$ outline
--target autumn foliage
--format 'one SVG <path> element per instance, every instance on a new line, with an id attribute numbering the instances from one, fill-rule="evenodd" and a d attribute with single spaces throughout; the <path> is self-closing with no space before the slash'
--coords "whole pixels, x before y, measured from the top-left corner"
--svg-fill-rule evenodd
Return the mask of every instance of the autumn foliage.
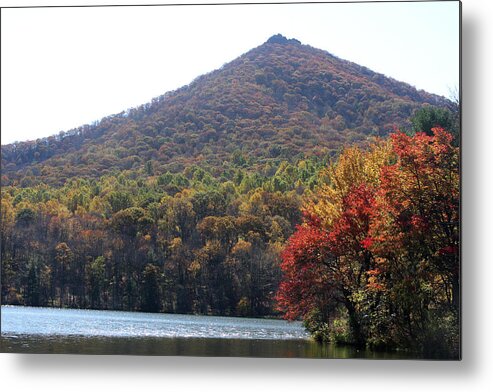
<path id="1" fill-rule="evenodd" d="M 279 316 L 279 310 L 289 319 L 303 318 L 309 330 L 321 339 L 395 347 L 433 347 L 437 341 L 444 341 L 447 347 L 457 348 L 460 294 L 459 243 L 459 199 L 458 140 L 437 126 L 432 132 L 429 126 L 452 124 L 460 115 L 456 104 L 295 41 L 278 36 L 186 86 L 139 106 L 55 136 L 1 147 L 2 178 L 0 218 L 1 302 L 5 304 L 242 316 Z M 386 138 L 395 125 L 414 129 L 415 136 L 397 132 Z M 458 123 L 451 130 L 457 136 Z"/>
<path id="2" fill-rule="evenodd" d="M 282 268 L 284 273 L 284 277 L 279 289 L 278 300 L 279 308 L 285 312 L 286 318 L 293 319 L 307 314 L 314 309 L 323 309 L 326 305 L 326 301 L 329 300 L 334 288 L 330 284 L 336 280 L 330 278 L 331 272 L 328 265 L 329 245 L 327 232 L 321 228 L 319 223 L 314 219 L 308 224 L 298 227 L 296 232 L 291 236 L 282 255 L 283 261 Z"/>
<path id="3" fill-rule="evenodd" d="M 210 172 L 198 166 L 191 166 L 180 173 L 147 174 L 130 171 L 93 180 L 75 178 L 59 188 L 43 184 L 28 187 L 2 186 L 0 235 L 1 243 L 1 297 L 3 304 L 84 308 L 177 313 L 254 316 L 275 315 L 274 296 L 280 281 L 279 257 L 283 244 L 301 221 L 300 202 L 303 193 L 317 182 L 323 162 L 313 157 L 292 163 L 282 160 L 277 166 L 271 165 L 265 174 L 251 173 L 246 168 L 234 166 L 234 170 L 217 178 Z"/>
<path id="4" fill-rule="evenodd" d="M 253 171 L 260 171 L 265 161 L 279 161 L 303 154 L 321 156 L 336 154 L 343 145 L 366 141 L 369 135 L 386 135 L 394 125 L 410 127 L 409 117 L 417 110 L 426 106 L 449 108 L 450 101 L 389 78 L 353 63 L 338 58 L 324 51 L 292 41 L 279 42 L 274 39 L 255 48 L 217 70 L 199 77 L 188 85 L 158 97 L 145 104 L 102 119 L 90 125 L 86 125 L 45 138 L 2 146 L 2 186 L 20 184 L 24 187 L 42 183 L 59 186 L 72 178 L 96 178 L 127 170 L 160 173 L 178 173 L 193 165 L 199 165 L 209 171 L 226 172 L 234 168 L 232 164 L 246 165 Z"/>
<path id="5" fill-rule="evenodd" d="M 306 205 L 306 219 L 289 240 L 283 255 L 282 269 L 284 277 L 277 295 L 279 307 L 289 319 L 300 317 L 315 330 L 325 329 L 329 340 L 334 321 L 343 317 L 349 321 L 348 341 L 355 343 L 411 348 L 458 355 L 458 321 L 460 297 L 459 230 L 459 192 L 458 149 L 452 145 L 452 136 L 442 128 L 433 128 L 431 137 L 421 132 L 411 136 L 401 132 L 392 133 L 390 141 L 381 141 L 367 151 L 351 148 L 344 151 L 339 160 L 327 169 L 327 183 L 316 191 Z"/>

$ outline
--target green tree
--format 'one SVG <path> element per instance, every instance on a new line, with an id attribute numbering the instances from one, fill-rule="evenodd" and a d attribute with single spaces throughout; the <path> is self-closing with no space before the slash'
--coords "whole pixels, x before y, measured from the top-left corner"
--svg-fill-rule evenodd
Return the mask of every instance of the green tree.
<path id="1" fill-rule="evenodd" d="M 454 139 L 454 143 L 457 147 L 459 136 L 459 118 L 456 116 L 449 110 L 445 108 L 439 108 L 431 106 L 426 106 L 421 109 L 417 110 L 413 117 L 411 119 L 413 133 L 423 132 L 429 136 L 433 135 L 432 128 L 439 127 L 445 129 L 453 135 Z"/>

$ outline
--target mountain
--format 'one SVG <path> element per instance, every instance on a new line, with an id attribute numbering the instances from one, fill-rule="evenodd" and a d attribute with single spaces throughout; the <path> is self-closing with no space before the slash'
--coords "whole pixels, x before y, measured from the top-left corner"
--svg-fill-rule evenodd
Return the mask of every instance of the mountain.
<path id="1" fill-rule="evenodd" d="M 240 316 L 278 316 L 275 297 L 282 274 L 280 267 L 281 253 L 287 241 L 302 221 L 302 208 L 308 197 L 328 177 L 322 169 L 344 144 L 365 144 L 371 135 L 384 135 L 395 126 L 407 127 L 414 111 L 426 105 L 440 107 L 450 105 L 448 101 L 335 57 L 328 53 L 278 35 L 219 69 L 198 78 L 189 85 L 154 99 L 151 103 L 103 119 L 97 123 L 39 140 L 2 146 L 2 189 L 0 215 L 1 302 L 5 304 Z M 421 123 L 431 124 L 435 121 L 431 116 L 421 116 Z"/>
<path id="2" fill-rule="evenodd" d="M 411 116 L 418 108 L 428 105 L 446 107 L 452 103 L 444 98 L 424 92 L 353 63 L 338 58 L 325 51 L 314 48 L 278 34 L 221 68 L 198 78 L 188 85 L 163 95 L 144 105 L 103 119 L 92 125 L 87 125 L 46 138 L 2 146 L 2 184 L 7 185 L 27 179 L 26 184 L 41 182 L 59 186 L 74 177 L 94 178 L 127 170 L 139 173 L 177 173 L 192 165 L 200 165 L 218 177 L 231 169 L 232 165 L 242 165 L 253 170 L 269 165 L 277 166 L 282 160 L 298 159 L 303 156 L 331 157 L 345 144 L 365 142 L 369 135 L 385 135 L 396 127 L 407 127 Z"/>

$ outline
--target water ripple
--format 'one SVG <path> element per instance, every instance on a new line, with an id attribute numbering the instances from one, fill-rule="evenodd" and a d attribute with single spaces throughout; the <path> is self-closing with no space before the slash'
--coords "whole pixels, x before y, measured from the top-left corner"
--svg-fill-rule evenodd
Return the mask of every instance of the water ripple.
<path id="1" fill-rule="evenodd" d="M 31 334 L 57 336 L 128 337 L 219 338 L 288 340 L 293 339 L 308 339 L 308 334 L 299 322 L 287 322 L 282 320 L 186 315 L 141 313 L 131 312 L 41 308 L 10 306 L 1 306 L 1 321 L 2 335 L 27 335 Z"/>

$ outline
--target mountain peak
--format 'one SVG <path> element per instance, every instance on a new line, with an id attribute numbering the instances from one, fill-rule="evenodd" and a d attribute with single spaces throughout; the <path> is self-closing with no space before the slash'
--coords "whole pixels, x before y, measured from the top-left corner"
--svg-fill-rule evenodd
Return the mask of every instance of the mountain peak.
<path id="1" fill-rule="evenodd" d="M 2 184 L 33 183 L 41 178 L 43 182 L 61 186 L 73 177 L 96 178 L 121 171 L 165 173 L 178 173 L 196 164 L 220 177 L 224 171 L 228 176 L 243 165 L 243 159 L 232 155 L 237 150 L 246 156 L 253 173 L 267 162 L 275 166 L 284 159 L 293 163 L 296 156 L 317 157 L 333 157 L 345 143 L 364 143 L 370 134 L 384 136 L 395 126 L 410 127 L 409 117 L 424 104 L 447 108 L 448 100 L 421 91 L 360 66 L 333 56 L 326 52 L 276 34 L 265 43 L 253 49 L 217 70 L 197 78 L 189 85 L 155 98 L 152 102 L 103 119 L 92 125 L 83 126 L 42 140 L 2 146 L 1 154 Z M 225 166 L 224 161 L 234 163 Z"/>
<path id="2" fill-rule="evenodd" d="M 281 34 L 275 34 L 267 40 L 267 43 L 287 44 L 291 43 L 296 44 L 301 44 L 301 42 L 293 38 L 294 39 L 288 39 L 284 36 Z"/>

